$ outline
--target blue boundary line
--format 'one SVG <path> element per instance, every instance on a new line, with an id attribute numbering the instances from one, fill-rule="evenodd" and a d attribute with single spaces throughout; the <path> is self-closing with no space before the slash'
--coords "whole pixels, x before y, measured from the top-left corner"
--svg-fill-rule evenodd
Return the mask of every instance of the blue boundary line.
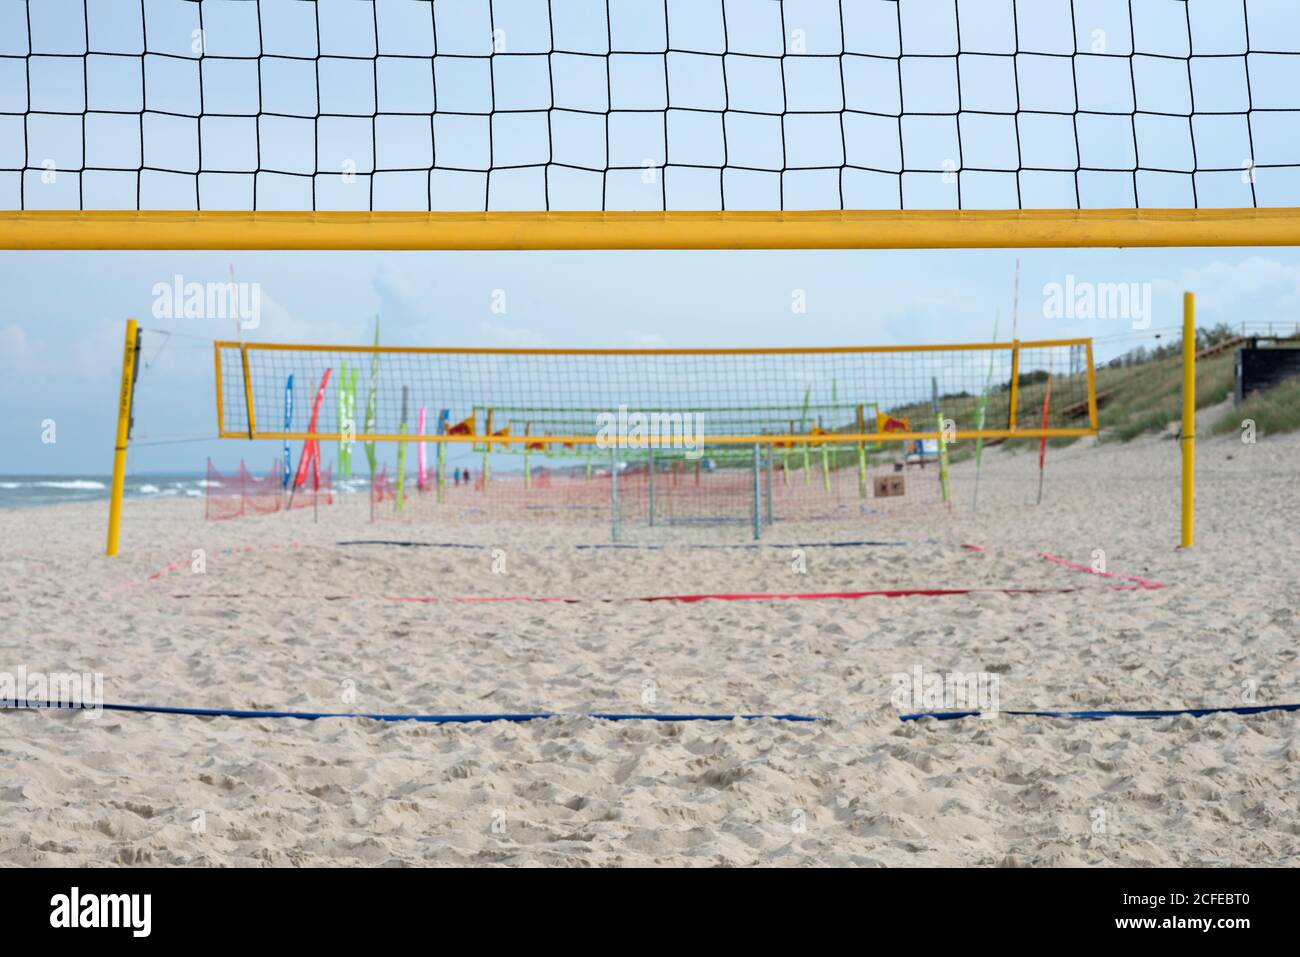
<path id="1" fill-rule="evenodd" d="M 441 715 L 319 712 L 227 709 L 118 704 L 105 703 L 99 707 L 106 711 L 211 717 L 226 717 L 246 719 L 267 718 L 289 718 L 309 721 L 330 718 L 363 718 L 390 722 L 407 721 L 442 724 L 505 722 L 519 723 L 558 717 L 576 716 L 549 712 L 486 714 L 445 714 Z M 768 719 L 795 722 L 815 722 L 817 717 L 795 714 L 642 714 L 593 712 L 581 713 L 582 717 L 613 721 L 644 720 L 666 722 L 751 720 Z M 67 708 L 39 703 L 23 703 L 0 706 L 0 710 L 95 710 L 91 708 Z"/>
<path id="2" fill-rule="evenodd" d="M 520 723 L 551 718 L 580 716 L 591 719 L 613 721 L 705 722 L 767 719 L 790 722 L 818 722 L 819 717 L 791 713 L 679 714 L 587 712 L 581 713 L 532 712 L 528 713 L 438 714 L 400 714 L 341 712 L 320 712 L 179 707 L 104 703 L 98 707 L 105 711 L 246 719 L 271 719 L 284 718 L 310 721 L 332 718 L 361 718 L 389 722 L 411 721 L 420 723 L 459 724 L 505 722 Z M 1217 714 L 1253 715 L 1271 712 L 1300 712 L 1300 703 L 1275 705 L 1197 708 L 1165 710 L 999 711 L 998 716 L 1039 717 L 1084 720 L 1100 720 L 1114 717 L 1153 719 L 1183 716 L 1202 717 Z M 944 712 L 922 712 L 900 715 L 900 722 L 912 722 L 927 718 L 944 721 L 982 716 L 981 711 L 948 711 Z M 0 710 L 94 710 L 30 702 L 0 705 Z"/>
<path id="3" fill-rule="evenodd" d="M 1277 705 L 1197 708 L 1165 710 L 1092 710 L 1070 711 L 1033 711 L 1001 710 L 995 713 L 1000 716 L 1027 716 L 1089 720 L 1098 720 L 1114 717 L 1149 719 L 1183 716 L 1202 717 L 1215 714 L 1231 713 L 1241 715 L 1252 715 L 1276 711 L 1289 712 L 1300 711 L 1300 704 L 1283 704 Z M 907 722 L 928 718 L 944 721 L 981 716 L 985 712 L 975 711 L 950 711 L 946 712 L 923 712 L 900 715 L 900 721 Z"/>

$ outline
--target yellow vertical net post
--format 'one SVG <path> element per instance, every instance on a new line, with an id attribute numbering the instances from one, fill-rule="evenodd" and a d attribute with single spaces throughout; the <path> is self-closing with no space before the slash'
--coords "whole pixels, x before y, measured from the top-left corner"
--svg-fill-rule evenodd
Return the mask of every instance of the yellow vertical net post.
<path id="1" fill-rule="evenodd" d="M 525 438 L 523 455 L 524 475 L 524 489 L 532 489 L 531 451 L 534 444 L 529 439 L 531 435 L 531 421 L 525 423 L 524 434 Z M 546 446 L 542 445 L 538 447 L 544 450 Z"/>
<path id="2" fill-rule="evenodd" d="M 1020 357 L 1020 347 L 1018 339 L 1013 339 L 1011 346 L 1012 351 L 1010 383 L 1008 429 L 1013 432 L 1017 429 L 1017 415 Z"/>
<path id="3" fill-rule="evenodd" d="M 1181 445 L 1182 461 L 1181 520 L 1180 548 L 1189 548 L 1193 546 L 1194 506 L 1195 418 L 1196 407 L 1195 392 L 1196 342 L 1195 325 L 1195 304 L 1194 293 L 1185 292 L 1183 303 L 1183 397 Z"/>
<path id="4" fill-rule="evenodd" d="M 441 504 L 445 501 L 445 462 L 446 444 L 440 441 L 437 445 L 437 466 L 436 489 L 436 501 Z"/>
<path id="5" fill-rule="evenodd" d="M 867 495 L 867 468 L 865 444 L 859 440 L 857 444 L 859 497 L 865 499 Z M 866 431 L 864 414 L 862 404 L 858 404 L 856 410 L 856 416 L 858 431 L 861 435 Z"/>
<path id="6" fill-rule="evenodd" d="M 106 554 L 113 557 L 118 553 L 120 524 L 128 441 L 130 432 L 133 391 L 136 373 L 138 342 L 137 321 L 131 318 L 127 321 L 123 357 L 114 456 L 114 460 Z"/>
<path id="7" fill-rule="evenodd" d="M 486 439 L 484 444 L 481 471 L 482 493 L 487 494 L 490 468 L 489 456 L 491 449 L 491 437 L 493 433 L 493 409 L 489 407 L 486 414 Z"/>

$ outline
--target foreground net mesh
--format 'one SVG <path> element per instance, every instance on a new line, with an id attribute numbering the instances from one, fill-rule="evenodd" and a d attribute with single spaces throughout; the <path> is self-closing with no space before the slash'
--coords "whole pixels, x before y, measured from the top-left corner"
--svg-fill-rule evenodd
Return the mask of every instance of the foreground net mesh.
<path id="1" fill-rule="evenodd" d="M 3 0 L 0 4 L 0 209 L 398 210 L 873 209 L 1300 206 L 1300 21 L 1293 0 L 866 0 L 548 0 L 174 0 L 137 3 Z"/>

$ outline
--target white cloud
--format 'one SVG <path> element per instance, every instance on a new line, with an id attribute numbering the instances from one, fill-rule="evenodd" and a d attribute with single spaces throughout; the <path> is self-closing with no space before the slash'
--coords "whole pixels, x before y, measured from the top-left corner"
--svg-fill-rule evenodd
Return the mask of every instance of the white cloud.
<path id="1" fill-rule="evenodd" d="M 27 364 L 30 359 L 31 349 L 24 331 L 22 327 L 13 322 L 0 328 L 0 359 L 4 360 L 6 369 L 18 370 Z"/>
<path id="2" fill-rule="evenodd" d="M 431 305 L 435 300 L 433 282 L 423 276 L 382 263 L 372 277 L 371 286 L 379 301 L 379 311 L 382 318 L 391 320 L 406 326 L 431 319 L 435 316 Z"/>
<path id="3" fill-rule="evenodd" d="M 1237 262 L 1217 260 L 1182 273 L 1171 292 L 1179 294 L 1185 290 L 1195 292 L 1198 314 L 1198 325 L 1222 322 L 1235 326 L 1243 322 L 1274 322 L 1291 327 L 1300 321 L 1300 264 L 1289 264 L 1261 256 L 1253 255 Z"/>
<path id="4" fill-rule="evenodd" d="M 632 347 L 645 349 L 662 348 L 667 347 L 667 340 L 663 335 L 656 333 L 647 333 L 630 329 L 627 335 Z"/>
<path id="5" fill-rule="evenodd" d="M 36 362 L 34 351 L 23 328 L 17 324 L 11 323 L 0 328 L 0 392 L 19 391 L 20 385 L 26 377 L 34 375 Z"/>
<path id="6" fill-rule="evenodd" d="M 523 328 L 502 326 L 484 321 L 480 323 L 480 332 L 490 341 L 503 346 L 515 348 L 541 348 L 545 343 L 545 339 L 531 330 Z"/>

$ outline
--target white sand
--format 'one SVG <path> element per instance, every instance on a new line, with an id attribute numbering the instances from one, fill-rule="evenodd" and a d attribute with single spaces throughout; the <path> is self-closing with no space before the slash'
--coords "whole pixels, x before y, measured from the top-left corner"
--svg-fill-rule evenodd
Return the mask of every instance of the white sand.
<path id="1" fill-rule="evenodd" d="M 907 548 L 811 549 L 800 576 L 787 549 L 575 550 L 600 535 L 574 528 L 367 524 L 360 508 L 325 511 L 205 524 L 200 500 L 127 504 L 121 557 L 102 558 L 105 505 L 2 511 L 0 524 L 0 671 L 102 671 L 106 701 L 190 706 L 428 713 L 522 711 L 800 712 L 823 717 L 817 725 L 763 721 L 710 724 L 609 723 L 573 716 L 521 725 L 440 726 L 341 719 L 314 722 L 55 712 L 0 713 L 0 864 L 873 864 L 892 865 L 1011 864 L 1290 865 L 1300 852 L 1300 716 L 1293 714 L 1089 722 L 1019 717 L 902 724 L 891 701 L 891 675 L 913 669 L 997 672 L 1002 708 L 1168 708 L 1240 704 L 1251 687 L 1259 704 L 1300 701 L 1297 649 L 1300 438 L 1246 445 L 1226 440 L 1201 442 L 1196 550 L 1178 552 L 1177 444 L 1167 439 L 1052 451 L 1046 504 L 1035 508 L 1031 454 L 995 454 L 987 461 L 980 510 L 847 527 L 776 528 L 767 541 L 890 537 L 915 543 Z M 681 592 L 849 590 L 916 586 L 1078 586 L 1076 593 L 839 601 L 654 604 L 589 599 Z M 1038 560 L 1041 549 L 1086 564 L 1103 548 L 1109 569 L 1167 582 L 1163 591 L 1109 591 L 1107 581 Z M 336 546 L 344 538 L 477 541 L 506 550 L 507 574 L 493 575 L 491 551 Z M 381 601 L 379 595 L 573 595 L 583 604 L 424 604 Z M 187 564 L 151 583 L 122 588 L 204 548 L 207 574 L 192 575 Z"/>

